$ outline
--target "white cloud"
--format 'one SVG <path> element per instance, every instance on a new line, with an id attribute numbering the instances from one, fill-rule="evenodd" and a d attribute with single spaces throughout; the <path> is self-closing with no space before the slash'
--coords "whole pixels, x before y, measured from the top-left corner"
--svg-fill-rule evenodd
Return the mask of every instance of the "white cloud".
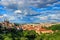
<path id="1" fill-rule="evenodd" d="M 49 20 L 49 22 L 59 22 L 56 20 Z"/>
<path id="2" fill-rule="evenodd" d="M 8 15 L 7 14 L 3 14 L 3 17 L 7 17 Z"/>
<path id="3" fill-rule="evenodd" d="M 1 3 L 3 5 L 8 6 L 14 4 L 18 5 L 20 7 L 18 8 L 28 5 L 26 6 L 31 5 L 39 6 L 39 4 L 42 5 L 47 4 L 51 4 L 52 1 L 53 3 L 59 0 L 35 0 L 37 1 L 33 0 L 2 0 Z"/>
<path id="4" fill-rule="evenodd" d="M 60 14 L 51 14 L 47 16 L 50 16 L 50 19 L 53 19 L 51 20 L 56 19 L 58 20 L 59 19 L 60 21 L 60 15 L 59 17 Z"/>
<path id="5" fill-rule="evenodd" d="M 7 1 L 2 0 L 1 3 L 2 5 L 7 6 L 9 5 L 9 2 Z"/>
<path id="6" fill-rule="evenodd" d="M 17 13 L 22 13 L 22 11 L 21 10 L 17 10 L 13 13 L 19 14 Z"/>
<path id="7" fill-rule="evenodd" d="M 24 10 L 23 14 L 24 12 L 24 15 L 26 15 L 28 14 L 27 10 Z"/>
<path id="8" fill-rule="evenodd" d="M 0 16 L 0 18 L 3 18 L 3 16 Z"/>
<path id="9" fill-rule="evenodd" d="M 47 20 L 48 18 L 48 16 L 35 16 L 35 18 L 38 18 L 40 20 Z"/>
<path id="10" fill-rule="evenodd" d="M 15 20 L 17 19 L 13 16 L 9 17 L 9 20 Z"/>
<path id="11" fill-rule="evenodd" d="M 46 6 L 52 6 L 52 4 L 46 4 Z"/>
<path id="12" fill-rule="evenodd" d="M 44 16 L 40 17 L 40 20 L 47 20 L 49 18 L 47 16 Z"/>

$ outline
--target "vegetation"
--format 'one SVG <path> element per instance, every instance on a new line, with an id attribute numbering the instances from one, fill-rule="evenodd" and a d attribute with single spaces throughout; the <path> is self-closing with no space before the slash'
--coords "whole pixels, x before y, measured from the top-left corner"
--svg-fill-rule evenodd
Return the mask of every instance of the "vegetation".
<path id="1" fill-rule="evenodd" d="M 60 30 L 60 24 L 55 24 L 57 25 L 53 25 L 46 29 L 50 29 L 54 31 L 56 30 Z"/>
<path id="2" fill-rule="evenodd" d="M 55 30 L 53 31 L 58 30 L 59 30 L 59 31 L 56 32 L 52 34 L 40 34 L 40 35 L 35 32 L 36 31 L 30 30 L 32 31 L 24 30 L 19 30 L 13 29 L 9 30 L 4 28 L 4 29 L 3 31 L 1 27 L 0 30 L 0 40 L 59 40 L 60 38 L 60 29 L 60 24 L 56 25 L 52 25 L 51 27 L 47 28 L 48 29 Z"/>

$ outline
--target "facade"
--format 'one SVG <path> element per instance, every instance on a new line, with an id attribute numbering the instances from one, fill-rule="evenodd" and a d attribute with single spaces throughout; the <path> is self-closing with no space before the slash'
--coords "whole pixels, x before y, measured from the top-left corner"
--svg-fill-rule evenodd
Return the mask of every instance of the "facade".
<path id="1" fill-rule="evenodd" d="M 48 30 L 44 28 L 40 25 L 26 25 L 22 26 L 22 29 L 25 30 L 32 30 L 37 31 L 35 32 L 39 34 L 42 33 L 55 33 L 51 30 Z"/>

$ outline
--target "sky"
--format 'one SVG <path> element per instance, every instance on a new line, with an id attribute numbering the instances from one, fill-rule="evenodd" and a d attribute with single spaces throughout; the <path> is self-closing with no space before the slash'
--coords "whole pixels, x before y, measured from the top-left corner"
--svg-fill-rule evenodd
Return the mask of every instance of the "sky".
<path id="1" fill-rule="evenodd" d="M 38 23 L 51 22 L 60 22 L 60 0 L 0 0 L 0 22 L 2 22 L 6 19 L 10 21 L 10 22 L 17 23 Z"/>

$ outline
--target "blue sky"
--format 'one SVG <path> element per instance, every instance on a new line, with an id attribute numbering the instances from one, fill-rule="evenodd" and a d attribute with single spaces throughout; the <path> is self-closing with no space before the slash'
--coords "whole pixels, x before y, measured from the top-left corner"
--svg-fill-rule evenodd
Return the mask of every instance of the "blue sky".
<path id="1" fill-rule="evenodd" d="M 32 0 L 31 2 L 28 0 L 1 0 L 0 3 L 0 22 L 4 21 L 4 19 L 8 19 L 10 22 L 23 23 L 35 23 L 48 22 L 60 22 L 60 0 L 38 0 L 36 1 Z"/>

